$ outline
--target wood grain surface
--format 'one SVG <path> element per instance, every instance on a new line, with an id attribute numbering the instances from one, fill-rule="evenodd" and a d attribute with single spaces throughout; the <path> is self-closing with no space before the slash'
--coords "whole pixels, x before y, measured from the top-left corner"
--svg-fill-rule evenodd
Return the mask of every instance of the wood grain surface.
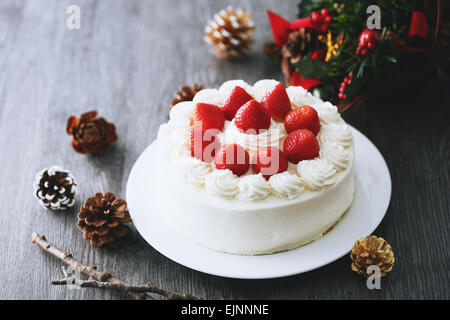
<path id="1" fill-rule="evenodd" d="M 240 1 L 173 0 L 49 1 L 1 0 L 0 5 L 0 255 L 0 299 L 127 299 L 122 294 L 94 289 L 71 290 L 50 285 L 50 280 L 61 278 L 60 262 L 31 244 L 32 230 L 46 235 L 49 241 L 73 253 L 76 258 L 136 285 L 151 281 L 166 288 L 214 299 L 347 299 L 449 298 L 450 225 L 449 188 L 450 139 L 449 84 L 430 76 L 419 89 L 412 88 L 406 97 L 385 96 L 378 103 L 347 112 L 344 118 L 369 137 L 385 157 L 392 175 L 393 193 L 387 215 L 374 234 L 387 238 L 394 250 L 397 260 L 393 270 L 382 282 L 382 290 L 368 290 L 364 279 L 351 271 L 349 256 L 316 270 L 288 278 L 257 281 L 227 279 L 196 272 L 171 261 L 154 250 L 133 229 L 133 237 L 125 247 L 115 250 L 93 248 L 85 241 L 76 226 L 76 214 L 83 200 L 97 192 L 111 191 L 124 198 L 127 177 L 138 156 L 156 136 L 159 125 L 167 120 L 167 108 L 175 91 L 182 85 L 197 82 L 214 88 L 226 80 L 242 78 L 251 83 L 263 78 L 282 79 L 279 67 L 271 64 L 261 52 L 263 42 L 272 40 L 265 9 L 271 9 L 290 19 L 295 19 L 297 0 L 286 1 L 264 0 Z M 217 60 L 203 40 L 203 28 L 213 14 L 228 5 L 240 5 L 251 12 L 256 24 L 256 42 L 249 57 L 233 61 Z M 116 125 L 120 141 L 103 156 L 86 156 L 75 153 L 64 130 L 67 117 L 94 109 Z M 33 196 L 32 185 L 37 171 L 57 163 L 74 172 L 79 188 L 75 208 L 62 213 L 43 210 Z M 81 7 L 81 30 L 68 30 L 66 8 L 70 3 Z"/>

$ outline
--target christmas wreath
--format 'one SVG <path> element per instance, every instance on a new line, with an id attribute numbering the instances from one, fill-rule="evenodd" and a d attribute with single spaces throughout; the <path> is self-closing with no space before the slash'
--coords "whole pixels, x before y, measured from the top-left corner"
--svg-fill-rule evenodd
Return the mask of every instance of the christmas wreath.
<path id="1" fill-rule="evenodd" d="M 290 22 L 270 11 L 267 11 L 275 43 L 281 50 L 282 57 L 281 66 L 287 85 L 300 85 L 325 99 L 334 101 L 339 107 L 341 111 L 358 104 L 396 84 L 412 81 L 425 72 L 437 70 L 448 75 L 448 9 L 448 3 L 444 3 L 439 0 L 434 1 L 380 0 L 368 2 L 357 0 L 337 1 L 328 0 L 302 1 L 299 5 L 300 19 Z"/>

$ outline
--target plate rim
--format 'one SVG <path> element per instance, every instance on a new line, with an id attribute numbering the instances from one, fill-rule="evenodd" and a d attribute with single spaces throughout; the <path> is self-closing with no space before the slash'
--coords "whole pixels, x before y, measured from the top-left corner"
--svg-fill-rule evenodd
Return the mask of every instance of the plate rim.
<path id="1" fill-rule="evenodd" d="M 179 264 L 202 273 L 227 278 L 252 280 L 263 279 L 270 279 L 286 277 L 308 272 L 322 267 L 336 261 L 350 252 L 351 248 L 346 249 L 323 262 L 296 271 L 288 272 L 271 273 L 267 272 L 264 276 L 260 275 L 256 276 L 251 274 L 231 275 L 227 273 L 208 270 L 202 266 L 194 265 L 190 261 L 185 261 L 172 254 L 165 252 L 161 246 L 144 232 L 141 232 L 141 225 L 138 226 L 133 220 L 136 229 L 145 241 L 154 249 L 167 258 Z M 387 200 L 380 210 L 382 213 L 378 215 L 376 220 L 367 229 L 368 232 L 363 232 L 370 235 L 380 224 L 387 212 L 392 195 L 392 183 L 389 168 L 383 156 L 376 146 L 361 132 L 352 126 L 347 124 L 353 132 L 361 136 L 366 144 L 373 148 L 379 156 L 381 160 L 379 164 L 387 174 L 385 178 L 387 178 Z M 160 221 L 166 226 L 170 233 L 175 233 L 180 236 L 191 244 L 199 247 L 202 251 L 206 250 L 210 254 L 216 254 L 234 257 L 238 255 L 218 252 L 201 245 L 179 233 L 170 226 L 160 217 Z M 156 143 L 156 138 L 145 149 L 134 163 L 129 175 L 126 188 L 126 199 L 129 200 L 130 188 L 130 182 L 135 173 L 138 163 L 145 157 L 147 152 Z M 304 246 L 290 250 L 274 254 L 257 256 L 238 256 L 250 259 L 257 257 L 274 256 L 288 253 L 293 254 Z M 132 210 L 130 210 L 130 214 L 134 221 Z M 354 205 L 353 201 L 348 210 Z M 355 159 L 357 150 L 355 147 Z"/>

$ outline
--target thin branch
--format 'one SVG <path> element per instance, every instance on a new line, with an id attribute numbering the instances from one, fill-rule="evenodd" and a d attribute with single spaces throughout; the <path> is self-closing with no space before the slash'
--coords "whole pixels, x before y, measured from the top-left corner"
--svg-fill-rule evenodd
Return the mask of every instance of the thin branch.
<path id="1" fill-rule="evenodd" d="M 78 285 L 82 287 L 102 288 L 116 290 L 125 292 L 135 299 L 140 300 L 153 300 L 155 299 L 145 293 L 149 292 L 159 294 L 169 299 L 200 299 L 197 297 L 186 294 L 181 294 L 161 288 L 151 283 L 144 285 L 133 286 L 117 278 L 106 272 L 98 271 L 96 267 L 91 266 L 87 266 L 74 258 L 71 253 L 64 251 L 47 241 L 45 237 L 33 232 L 32 237 L 32 242 L 46 252 L 57 258 L 70 267 L 70 269 L 81 273 L 90 278 L 87 280 L 74 279 L 66 267 L 61 268 L 66 279 L 52 281 L 52 285 Z"/>
<path id="2" fill-rule="evenodd" d="M 165 296 L 170 300 L 177 299 L 200 300 L 198 297 L 187 294 L 182 294 L 175 292 L 163 289 L 159 287 L 152 283 L 148 283 L 145 285 L 134 285 L 115 283 L 98 281 L 94 279 L 84 280 L 73 278 L 63 267 L 63 271 L 66 275 L 65 279 L 57 280 L 52 280 L 51 283 L 53 285 L 71 285 L 78 286 L 82 288 L 92 288 L 109 289 L 119 291 L 123 291 L 141 293 L 149 292 L 159 294 Z"/>

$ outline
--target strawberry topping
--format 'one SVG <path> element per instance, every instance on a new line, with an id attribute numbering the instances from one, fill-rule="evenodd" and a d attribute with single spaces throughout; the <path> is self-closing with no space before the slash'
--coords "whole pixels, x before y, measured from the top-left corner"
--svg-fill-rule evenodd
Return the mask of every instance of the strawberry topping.
<path id="1" fill-rule="evenodd" d="M 205 103 L 197 103 L 196 107 L 194 111 L 194 122 L 201 122 L 201 126 L 203 130 L 212 129 L 216 129 L 221 130 L 224 128 L 225 120 L 225 115 L 223 111 L 218 107 L 214 105 Z"/>
<path id="2" fill-rule="evenodd" d="M 288 96 L 284 86 L 282 83 L 279 83 L 272 89 L 262 98 L 261 103 L 268 112 L 272 118 L 276 120 L 283 121 L 287 113 L 291 110 L 290 100 Z"/>
<path id="3" fill-rule="evenodd" d="M 288 166 L 288 162 L 286 156 L 282 151 L 277 148 L 273 147 L 263 147 L 259 148 L 253 159 L 252 164 L 253 170 L 257 173 L 262 173 L 262 174 L 266 180 L 270 178 L 273 175 L 287 170 Z"/>
<path id="4" fill-rule="evenodd" d="M 234 119 L 236 127 L 242 131 L 247 134 L 259 134 L 260 130 L 269 129 L 271 121 L 270 116 L 264 107 L 259 103 L 255 100 L 251 100 L 246 103 L 238 110 Z"/>
<path id="5" fill-rule="evenodd" d="M 235 174 L 239 176 L 245 174 L 249 170 L 250 164 L 249 155 L 247 151 L 241 146 L 236 144 L 226 144 L 221 147 L 218 151 L 215 161 L 216 168 L 220 170 L 229 169 Z"/>
<path id="6" fill-rule="evenodd" d="M 246 103 L 247 101 L 252 100 L 252 96 L 249 95 L 242 87 L 238 86 L 236 86 L 231 92 L 229 96 L 226 99 L 224 104 L 222 108 L 225 114 L 227 119 L 231 121 L 235 116 L 240 107 Z"/>
<path id="7" fill-rule="evenodd" d="M 300 129 L 292 132 L 288 135 L 284 142 L 284 151 L 289 161 L 296 164 L 300 161 L 304 160 L 308 160 L 316 158 L 319 154 L 319 144 L 314 134 L 310 130 L 306 129 Z"/>
<path id="8" fill-rule="evenodd" d="M 216 150 L 220 149 L 220 142 L 217 136 L 219 129 L 213 129 L 203 130 L 200 125 L 195 125 L 191 130 L 191 155 L 205 162 L 212 162 L 215 158 Z"/>
<path id="9" fill-rule="evenodd" d="M 284 125 L 287 133 L 300 129 L 308 129 L 317 135 L 320 129 L 320 123 L 318 115 L 316 110 L 309 106 L 305 105 L 297 108 L 289 112 L 286 116 L 284 120 Z"/>

